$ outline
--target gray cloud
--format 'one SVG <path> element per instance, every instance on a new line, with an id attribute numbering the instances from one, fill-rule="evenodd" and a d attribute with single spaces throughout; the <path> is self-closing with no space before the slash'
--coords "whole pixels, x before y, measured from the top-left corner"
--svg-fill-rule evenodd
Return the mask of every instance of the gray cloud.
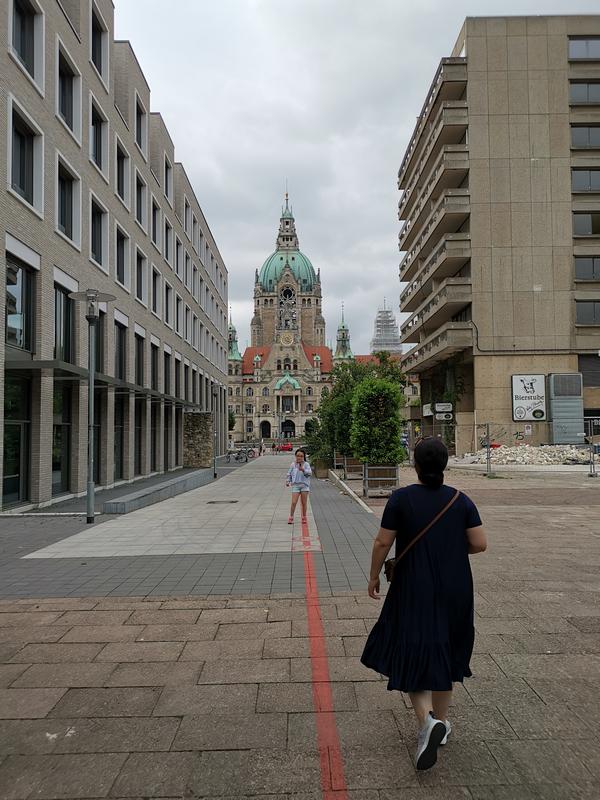
<path id="1" fill-rule="evenodd" d="M 399 0 L 286 0 L 203 0 L 115 0 L 116 37 L 130 39 L 151 87 L 153 108 L 162 112 L 174 140 L 177 158 L 184 163 L 230 272 L 230 302 L 242 346 L 249 337 L 254 271 L 273 250 L 284 186 L 287 176 L 302 249 L 322 274 L 328 340 L 334 338 L 344 299 L 354 352 L 368 352 L 375 313 L 385 297 L 396 308 L 399 294 L 398 271 L 397 169 L 440 57 L 449 54 L 466 15 L 539 14 L 539 0 L 444 3 L 440 0 L 426 0 L 410 5 Z M 575 8 L 565 1 L 546 0 L 544 13 L 596 13 L 597 0 L 579 0 Z"/>

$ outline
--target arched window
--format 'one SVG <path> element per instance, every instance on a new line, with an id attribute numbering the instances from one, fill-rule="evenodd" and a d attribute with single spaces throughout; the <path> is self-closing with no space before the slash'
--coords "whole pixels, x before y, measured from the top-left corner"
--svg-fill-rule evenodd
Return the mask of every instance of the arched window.
<path id="1" fill-rule="evenodd" d="M 266 397 L 267 396 L 269 396 L 269 389 L 268 387 L 264 387 L 262 391 L 262 395 Z"/>
<path id="2" fill-rule="evenodd" d="M 284 361 L 283 367 L 284 371 L 288 371 L 291 370 L 291 361 L 289 358 L 285 358 Z"/>
<path id="3" fill-rule="evenodd" d="M 249 397 L 253 397 L 254 394 L 253 389 L 252 387 L 248 387 L 246 390 L 246 396 Z"/>
<path id="4" fill-rule="evenodd" d="M 298 369 L 298 361 L 295 359 L 294 358 L 293 365 L 293 371 L 297 371 Z"/>
<path id="5" fill-rule="evenodd" d="M 228 375 L 230 375 L 230 377 L 233 373 L 232 367 L 230 363 L 228 366 Z"/>
<path id="6" fill-rule="evenodd" d="M 270 412 L 270 406 L 267 404 L 263 404 L 262 407 L 262 413 L 264 413 L 265 414 Z"/>
<path id="7" fill-rule="evenodd" d="M 282 367 L 282 363 L 280 359 L 278 359 L 277 362 L 277 370 L 280 371 L 281 371 Z"/>
<path id="8" fill-rule="evenodd" d="M 313 405 L 312 403 L 308 403 L 306 407 L 307 414 L 308 413 L 313 411 Z"/>
<path id="9" fill-rule="evenodd" d="M 306 391 L 307 395 L 312 396 L 313 394 L 313 390 L 311 386 L 308 386 Z"/>

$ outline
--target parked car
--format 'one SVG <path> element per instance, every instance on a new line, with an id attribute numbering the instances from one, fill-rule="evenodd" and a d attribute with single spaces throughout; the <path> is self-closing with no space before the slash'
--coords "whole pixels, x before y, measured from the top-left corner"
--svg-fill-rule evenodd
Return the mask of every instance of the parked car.
<path id="1" fill-rule="evenodd" d="M 278 446 L 278 451 L 283 452 L 288 452 L 293 450 L 293 444 L 290 442 L 285 442 Z"/>

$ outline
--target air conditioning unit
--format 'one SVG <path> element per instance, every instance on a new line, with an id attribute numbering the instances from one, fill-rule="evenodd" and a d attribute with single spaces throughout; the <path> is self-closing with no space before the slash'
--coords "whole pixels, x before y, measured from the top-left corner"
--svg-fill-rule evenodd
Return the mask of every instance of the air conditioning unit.
<path id="1" fill-rule="evenodd" d="M 584 444 L 584 437 L 583 382 L 581 373 L 567 373 L 565 374 L 549 374 L 548 379 L 548 387 L 550 426 L 550 436 L 552 444 Z"/>

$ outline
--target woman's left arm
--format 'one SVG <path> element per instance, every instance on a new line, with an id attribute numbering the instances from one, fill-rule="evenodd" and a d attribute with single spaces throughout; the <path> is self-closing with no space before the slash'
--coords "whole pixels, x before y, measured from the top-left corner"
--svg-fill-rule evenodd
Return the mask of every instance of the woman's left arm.
<path id="1" fill-rule="evenodd" d="M 383 565 L 396 538 L 396 531 L 386 529 L 381 527 L 375 539 L 373 544 L 371 566 L 368 587 L 368 593 L 371 598 L 375 599 L 379 599 L 380 583 L 380 575 Z"/>

